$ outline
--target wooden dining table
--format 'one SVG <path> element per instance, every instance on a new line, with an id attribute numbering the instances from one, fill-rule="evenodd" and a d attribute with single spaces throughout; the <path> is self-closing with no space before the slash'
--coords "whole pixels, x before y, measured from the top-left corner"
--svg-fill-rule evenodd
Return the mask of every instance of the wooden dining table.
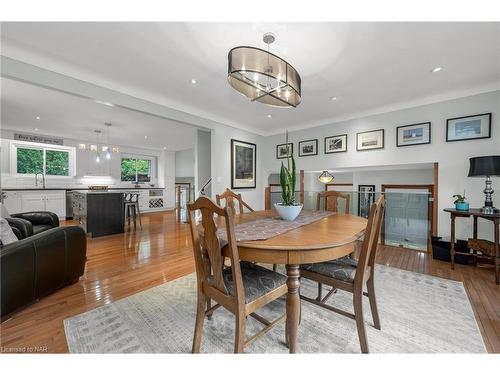
<path id="1" fill-rule="evenodd" d="M 290 353 L 295 353 L 297 349 L 297 339 L 300 316 L 300 297 L 299 293 L 300 281 L 300 265 L 304 264 L 321 262 L 340 258 L 352 253 L 354 249 L 354 242 L 362 237 L 368 221 L 364 218 L 348 214 L 333 214 L 312 223 L 299 227 L 265 240 L 237 241 L 240 260 L 271 264 L 285 264 L 286 270 L 288 291 L 286 301 L 286 335 L 285 339 L 288 345 Z M 235 227 L 239 224 L 260 219 L 278 216 L 274 210 L 264 210 L 234 215 Z"/>

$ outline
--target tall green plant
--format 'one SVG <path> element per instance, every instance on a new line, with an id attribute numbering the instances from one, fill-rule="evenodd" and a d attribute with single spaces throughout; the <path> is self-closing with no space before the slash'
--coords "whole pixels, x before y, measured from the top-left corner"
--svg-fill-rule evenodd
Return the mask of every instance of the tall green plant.
<path id="1" fill-rule="evenodd" d="M 285 163 L 281 162 L 280 177 L 281 192 L 283 204 L 287 206 L 294 205 L 295 201 L 296 174 L 296 167 L 294 158 L 292 153 L 291 155 L 287 157 L 287 164 L 286 168 L 284 164 Z M 286 147 L 288 152 L 288 132 L 286 132 Z"/>

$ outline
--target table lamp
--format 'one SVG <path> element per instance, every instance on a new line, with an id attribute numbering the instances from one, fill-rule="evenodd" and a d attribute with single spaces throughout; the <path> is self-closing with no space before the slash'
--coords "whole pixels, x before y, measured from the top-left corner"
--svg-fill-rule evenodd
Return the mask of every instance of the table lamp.
<path id="1" fill-rule="evenodd" d="M 486 186 L 483 191 L 485 195 L 485 203 L 481 210 L 483 213 L 490 214 L 497 213 L 500 211 L 493 206 L 492 195 L 494 192 L 492 185 L 491 176 L 500 176 L 500 155 L 495 156 L 488 156 L 476 157 L 470 158 L 470 167 L 468 177 L 486 177 Z"/>

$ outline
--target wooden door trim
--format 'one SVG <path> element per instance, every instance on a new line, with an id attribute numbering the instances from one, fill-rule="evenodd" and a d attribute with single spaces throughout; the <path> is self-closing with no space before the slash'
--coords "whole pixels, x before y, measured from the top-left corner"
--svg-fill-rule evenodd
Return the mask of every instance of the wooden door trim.
<path id="1" fill-rule="evenodd" d="M 432 248 L 431 235 L 435 235 L 433 233 L 434 224 L 436 220 L 437 211 L 435 208 L 436 203 L 435 196 L 435 184 L 381 184 L 381 192 L 385 193 L 387 189 L 426 189 L 430 194 L 433 199 L 429 199 L 428 204 L 428 219 L 430 222 L 430 227 L 431 229 L 428 234 L 427 245 L 427 252 L 430 252 Z M 381 231 L 381 244 L 385 246 L 385 211 Z"/>
<path id="2" fill-rule="evenodd" d="M 328 187 L 331 186 L 353 186 L 353 183 L 329 183 L 325 184 L 325 191 L 328 191 Z"/>

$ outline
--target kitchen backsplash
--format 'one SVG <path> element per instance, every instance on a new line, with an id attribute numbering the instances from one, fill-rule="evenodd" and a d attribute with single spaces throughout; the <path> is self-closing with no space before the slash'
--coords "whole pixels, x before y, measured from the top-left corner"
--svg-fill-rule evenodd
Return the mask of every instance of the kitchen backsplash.
<path id="1" fill-rule="evenodd" d="M 91 185 L 106 185 L 112 187 L 134 187 L 135 183 L 125 183 L 110 177 L 94 177 L 68 178 L 46 177 L 45 184 L 46 188 L 85 188 Z M 33 177 L 14 177 L 9 174 L 1 174 L 1 187 L 5 189 L 10 188 L 28 188 L 35 187 L 35 181 Z M 139 185 L 142 187 L 159 187 L 155 184 L 153 186 L 149 183 L 143 183 Z M 40 175 L 38 178 L 38 186 L 41 187 L 42 181 Z"/>

